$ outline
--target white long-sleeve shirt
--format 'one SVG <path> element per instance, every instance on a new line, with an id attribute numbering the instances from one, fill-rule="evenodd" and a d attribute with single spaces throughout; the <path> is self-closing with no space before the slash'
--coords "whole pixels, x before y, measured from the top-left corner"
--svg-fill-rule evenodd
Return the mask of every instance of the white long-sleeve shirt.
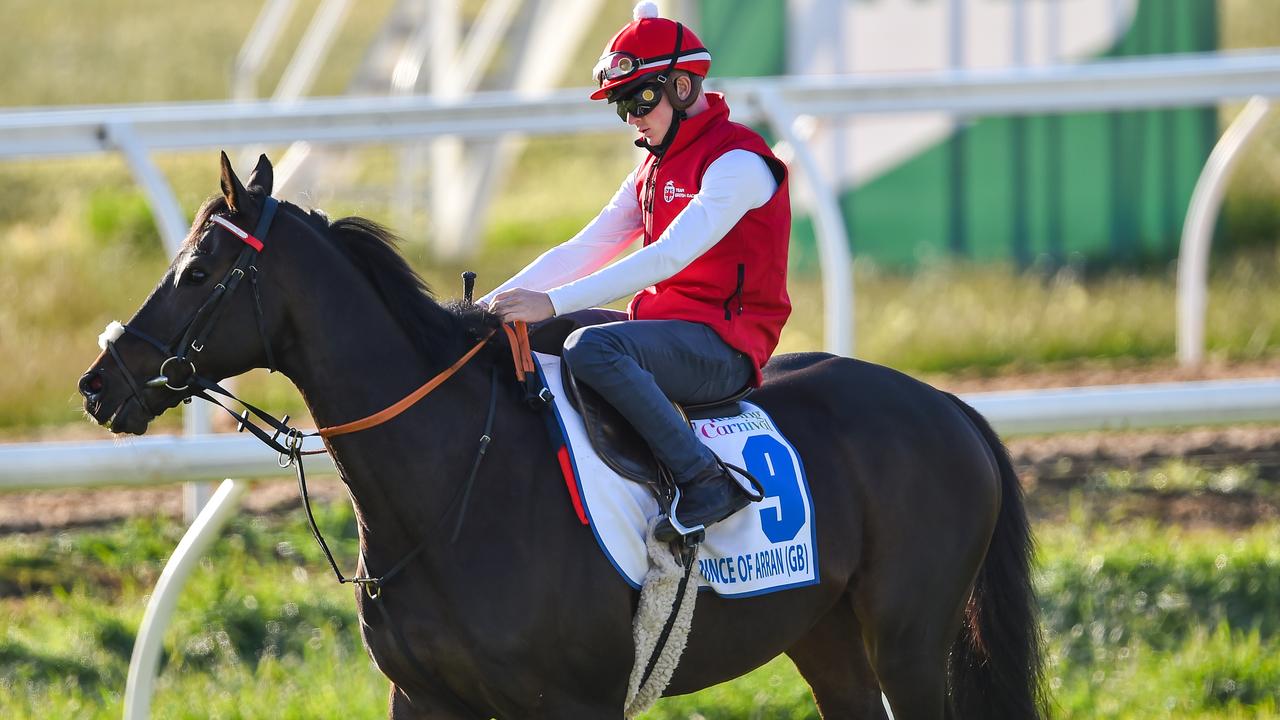
<path id="1" fill-rule="evenodd" d="M 513 288 L 547 292 L 557 315 L 602 305 L 672 277 L 721 240 L 746 213 L 767 203 L 776 191 L 778 183 L 762 157 L 745 149 L 734 149 L 719 157 L 705 169 L 700 189 L 656 241 L 605 267 L 643 233 L 643 216 L 636 190 L 641 165 L 631 172 L 602 211 L 573 238 L 545 252 L 511 278 L 479 300 L 489 305 L 498 293 Z"/>

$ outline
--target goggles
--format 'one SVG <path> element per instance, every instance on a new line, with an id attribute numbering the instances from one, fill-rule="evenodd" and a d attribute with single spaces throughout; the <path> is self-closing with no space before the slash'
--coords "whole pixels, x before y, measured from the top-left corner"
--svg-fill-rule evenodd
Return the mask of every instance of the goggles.
<path id="1" fill-rule="evenodd" d="M 607 54 L 600 58 L 593 72 L 598 86 L 603 86 L 605 83 L 630 77 L 639 71 L 641 64 L 641 59 L 630 53 L 620 51 Z"/>
<path id="2" fill-rule="evenodd" d="M 626 122 L 628 115 L 636 117 L 644 117 L 660 104 L 663 96 L 664 81 L 655 80 L 641 85 L 625 97 L 610 100 L 615 106 L 616 111 L 622 121 Z"/>

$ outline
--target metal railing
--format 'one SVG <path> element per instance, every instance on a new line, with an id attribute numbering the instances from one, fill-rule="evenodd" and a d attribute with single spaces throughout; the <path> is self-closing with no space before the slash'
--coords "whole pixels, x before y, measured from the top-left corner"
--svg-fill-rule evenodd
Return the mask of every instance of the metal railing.
<path id="1" fill-rule="evenodd" d="M 1185 367 L 1199 367 L 1203 362 L 1206 342 L 1207 284 L 1209 258 L 1214 229 L 1228 181 L 1241 151 L 1262 126 L 1272 107 L 1271 100 L 1254 95 L 1224 133 L 1210 154 L 1192 193 L 1182 231 L 1178 260 L 1176 302 L 1176 336 L 1178 361 Z"/>
<path id="2" fill-rule="evenodd" d="M 478 93 L 447 101 L 425 96 L 308 99 L 289 103 L 265 101 L 250 103 L 208 102 L 0 112 L 0 159 L 123 151 L 147 193 L 169 247 L 176 248 L 178 227 L 185 231 L 182 212 L 148 154 L 156 150 L 295 142 L 389 142 L 439 137 L 494 138 L 506 136 L 620 131 L 615 118 L 584 99 L 585 90 L 565 90 L 533 98 L 517 93 Z M 733 95 L 736 119 L 791 125 L 777 130 L 800 146 L 806 141 L 793 125 L 806 117 L 879 113 L 945 112 L 961 115 L 1013 114 L 1173 107 L 1280 96 L 1280 53 L 1266 51 L 1135 58 L 1078 65 L 992 71 L 962 71 L 892 75 L 765 78 L 711 83 Z M 827 349 L 842 356 L 853 353 L 851 267 L 843 223 L 831 220 L 815 226 L 823 262 Z M 806 162 L 799 169 L 819 200 L 816 215 L 835 202 L 835 188 Z M 1229 149 L 1237 154 L 1242 143 Z"/>
<path id="3" fill-rule="evenodd" d="M 138 145 L 148 150 L 184 149 L 256 143 L 282 143 L 300 139 L 321 142 L 378 142 L 446 136 L 480 138 L 506 134 L 545 134 L 621 130 L 615 116 L 584 100 L 586 90 L 573 88 L 531 98 L 508 92 L 483 92 L 446 102 L 428 96 L 323 98 L 289 102 L 199 102 L 23 110 L 0 113 L 0 159 L 114 152 L 120 147 L 105 131 L 112 125 L 132 125 Z M 801 115 L 937 112 L 983 115 L 1174 107 L 1280 95 L 1280 53 L 1267 51 L 1114 60 L 1089 64 L 1014 70 L 896 74 L 892 76 L 806 76 L 709 81 L 708 86 L 728 92 L 738 101 L 735 118 L 750 121 L 767 120 L 758 108 L 760 90 L 766 90 Z"/>
<path id="4" fill-rule="evenodd" d="M 1085 431 L 1232 424 L 1251 422 L 1280 422 L 1280 378 L 1264 378 L 967 393 L 959 396 L 984 415 L 1002 437 Z M 162 435 L 116 440 L 0 444 L 0 491 L 181 483 L 237 477 L 266 478 L 292 477 L 292 469 L 279 467 L 276 456 L 253 437 L 242 434 L 208 434 L 196 436 Z M 335 472 L 326 456 L 315 456 L 313 474 Z M 304 449 L 321 449 L 321 445 L 312 438 Z"/>

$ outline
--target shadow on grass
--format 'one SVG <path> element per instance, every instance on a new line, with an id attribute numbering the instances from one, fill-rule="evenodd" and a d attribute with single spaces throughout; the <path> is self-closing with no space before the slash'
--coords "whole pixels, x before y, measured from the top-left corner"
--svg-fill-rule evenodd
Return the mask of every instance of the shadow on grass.
<path id="1" fill-rule="evenodd" d="M 0 641 L 0 678 L 23 681 L 34 681 L 40 683 L 60 684 L 72 679 L 78 686 L 85 689 L 106 683 L 106 679 L 101 671 L 89 664 L 80 660 L 60 655 L 41 653 L 33 650 L 21 644 L 10 641 Z"/>

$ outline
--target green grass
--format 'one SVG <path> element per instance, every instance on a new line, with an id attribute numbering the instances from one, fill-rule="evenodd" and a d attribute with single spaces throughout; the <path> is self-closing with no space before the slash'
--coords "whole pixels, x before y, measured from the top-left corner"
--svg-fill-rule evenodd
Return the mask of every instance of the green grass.
<path id="1" fill-rule="evenodd" d="M 1226 495 L 1237 493 L 1274 494 L 1275 487 L 1260 478 L 1257 465 L 1230 466 L 1218 471 L 1211 471 L 1201 466 L 1178 459 L 1172 459 L 1161 463 L 1158 467 L 1137 471 L 1113 469 L 1095 473 L 1090 479 L 1091 488 L 1114 491 L 1120 493 L 1136 490 L 1165 494 L 1203 493 L 1208 492 Z"/>
<path id="2" fill-rule="evenodd" d="M 1280 523 L 1239 531 L 1167 528 L 1145 523 L 1040 525 L 1037 582 L 1048 644 L 1049 680 L 1060 718 L 1280 718 Z M 168 634 L 156 698 L 156 717 L 337 717 L 382 717 L 387 686 L 360 646 L 351 591 L 334 584 L 303 520 L 296 514 L 236 518 L 186 586 Z M 118 717 L 129 653 L 147 595 L 182 531 L 174 521 L 143 518 L 103 528 L 0 537 L 0 717 Z M 645 716 L 648 720 L 817 717 L 806 686 L 784 657 L 740 679 L 690 696 L 664 700 Z M 320 506 L 319 521 L 342 559 L 354 557 L 354 524 L 348 505 Z"/>
<path id="3" fill-rule="evenodd" d="M 911 371 L 946 372 L 966 368 L 997 370 L 1002 368 L 1088 360 L 1135 361 L 1171 359 L 1175 344 L 1175 290 L 1171 273 L 1132 274 L 1116 272 L 1086 279 L 1066 270 L 1052 274 L 1016 273 L 1006 267 L 945 265 L 908 276 L 885 275 L 868 268 L 857 276 L 857 346 L 859 356 Z M 1267 301 L 1280 274 L 1280 255 L 1269 250 L 1222 259 L 1215 266 L 1211 283 L 1207 328 L 1209 355 L 1222 359 L 1240 360 L 1262 358 L 1274 353 L 1280 339 L 1280 309 Z M 810 346 L 817 345 L 816 322 L 795 328 Z M 813 287 L 797 297 L 797 307 L 811 308 L 816 299 Z"/>
<path id="4" fill-rule="evenodd" d="M 234 0 L 178 6 L 163 0 L 125 0 L 108 3 L 83 3 L 72 0 L 7 0 L 6 19 L 25 29 L 0 49 L 0 64 L 7 70 L 0 88 L 0 104 L 13 106 L 147 102 L 228 98 L 235 58 L 263 4 L 255 0 Z M 313 95 L 342 94 L 360 61 L 364 48 L 392 4 L 391 0 L 364 0 L 349 15 L 316 79 Z M 297 1 L 291 21 L 269 57 L 259 84 L 260 95 L 270 95 L 320 0 Z"/>
<path id="5" fill-rule="evenodd" d="M 1216 531 L 1183 532 L 1148 526 L 1083 531 L 1069 526 L 1041 532 L 1041 564 L 1038 584 L 1050 646 L 1051 688 L 1066 717 L 1152 718 L 1157 717 L 1275 717 L 1280 697 L 1280 526 L 1232 534 Z"/>

